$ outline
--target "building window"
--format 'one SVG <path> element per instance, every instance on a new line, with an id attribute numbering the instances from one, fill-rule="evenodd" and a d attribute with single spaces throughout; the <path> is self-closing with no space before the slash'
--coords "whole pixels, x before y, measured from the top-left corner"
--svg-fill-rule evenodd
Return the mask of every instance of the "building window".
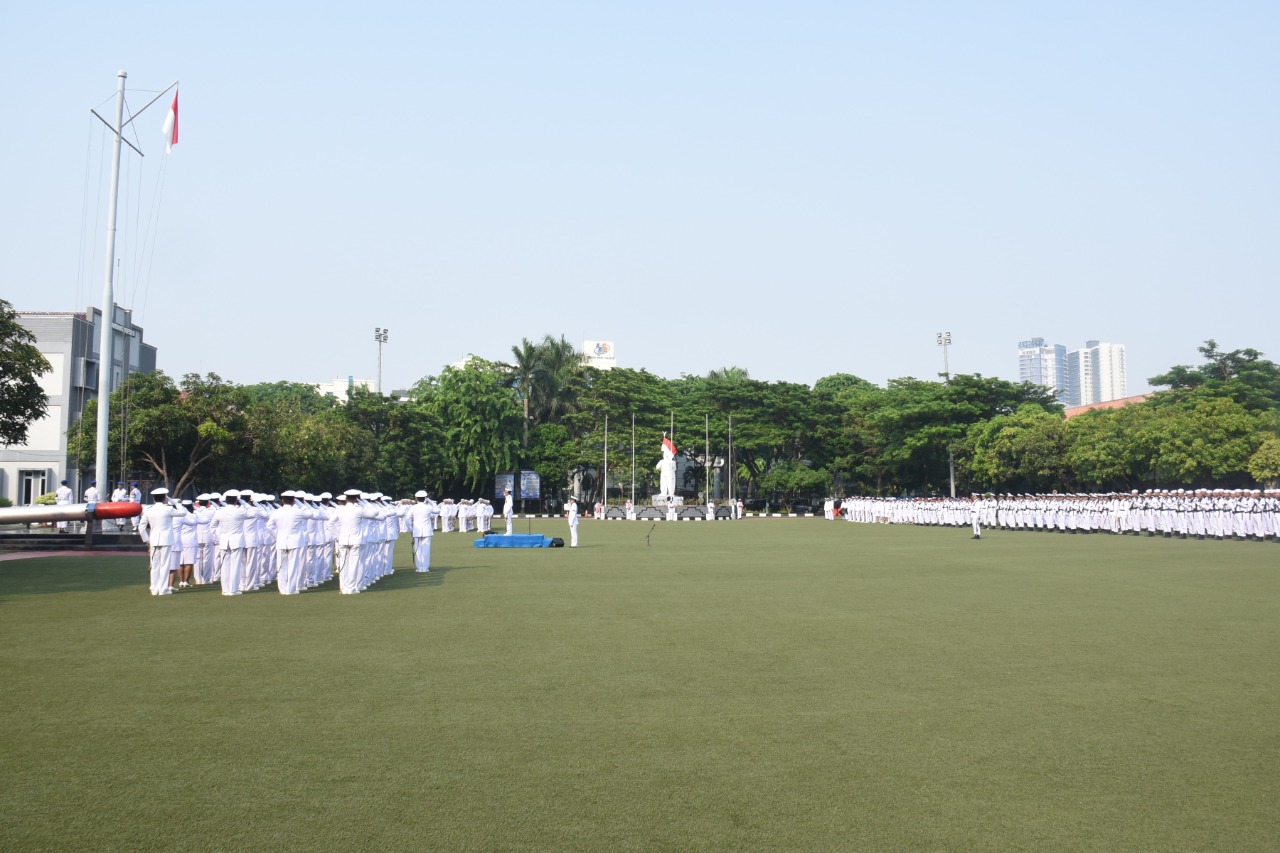
<path id="1" fill-rule="evenodd" d="M 47 492 L 47 470 L 20 470 L 18 474 L 19 482 L 19 505 L 29 505 L 34 504 L 36 499 Z"/>

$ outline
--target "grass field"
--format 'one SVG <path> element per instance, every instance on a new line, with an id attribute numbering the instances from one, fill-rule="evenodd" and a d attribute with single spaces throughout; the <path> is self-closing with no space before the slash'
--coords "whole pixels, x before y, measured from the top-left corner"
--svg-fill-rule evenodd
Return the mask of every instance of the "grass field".
<path id="1" fill-rule="evenodd" d="M 0 849 L 9 850 L 1273 850 L 1280 849 L 1280 545 L 995 532 L 974 543 L 965 531 L 755 519 L 738 522 L 658 524 L 647 547 L 648 523 L 584 522 L 580 549 L 473 550 L 469 535 L 436 536 L 432 574 L 413 574 L 407 536 L 398 544 L 397 573 L 361 596 L 340 596 L 334 586 L 287 599 L 270 591 L 226 599 L 211 588 L 152 598 L 141 557 L 45 558 L 0 563 Z M 531 529 L 564 536 L 563 523 L 533 521 Z"/>

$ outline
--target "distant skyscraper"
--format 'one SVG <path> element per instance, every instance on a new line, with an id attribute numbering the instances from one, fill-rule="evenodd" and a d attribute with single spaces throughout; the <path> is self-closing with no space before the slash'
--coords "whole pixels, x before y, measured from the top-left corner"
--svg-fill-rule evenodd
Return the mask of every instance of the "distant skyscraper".
<path id="1" fill-rule="evenodd" d="M 1066 392 L 1063 401 L 1067 406 L 1089 405 L 1127 397 L 1127 382 L 1125 362 L 1125 348 L 1123 344 L 1104 343 L 1094 340 L 1087 341 L 1084 348 L 1068 352 L 1066 360 Z"/>
<path id="2" fill-rule="evenodd" d="M 1019 381 L 1043 386 L 1061 396 L 1067 387 L 1066 370 L 1066 350 L 1064 345 L 1047 345 L 1042 337 L 1038 337 L 1019 342 Z"/>

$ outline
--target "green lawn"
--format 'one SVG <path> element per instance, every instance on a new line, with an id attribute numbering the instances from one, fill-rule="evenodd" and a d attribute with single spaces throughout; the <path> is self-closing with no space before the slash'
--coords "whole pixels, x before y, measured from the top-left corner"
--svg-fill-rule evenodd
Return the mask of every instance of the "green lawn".
<path id="1" fill-rule="evenodd" d="M 791 519 L 739 522 L 658 524 L 646 546 L 649 522 L 583 522 L 580 549 L 474 550 L 467 534 L 436 536 L 433 573 L 413 574 L 407 536 L 398 545 L 398 572 L 361 596 L 340 596 L 335 583 L 294 598 L 265 592 L 224 599 L 214 587 L 152 598 L 141 557 L 51 558 L 0 562 L 0 850 L 1082 850 L 1280 850 L 1280 545 L 995 532 L 975 543 L 966 532 Z M 533 521 L 531 529 L 564 536 L 563 522 Z"/>

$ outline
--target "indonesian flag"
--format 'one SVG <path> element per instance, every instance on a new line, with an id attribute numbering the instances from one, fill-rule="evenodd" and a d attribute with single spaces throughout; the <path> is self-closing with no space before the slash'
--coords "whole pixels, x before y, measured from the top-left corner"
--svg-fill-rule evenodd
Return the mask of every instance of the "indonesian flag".
<path id="1" fill-rule="evenodd" d="M 163 125 L 162 132 L 166 139 L 166 154 L 171 153 L 172 146 L 177 144 L 179 140 L 178 115 L 178 94 L 175 89 L 175 95 Z"/>
<path id="2" fill-rule="evenodd" d="M 663 448 L 669 451 L 674 457 L 677 453 L 677 449 L 672 440 L 664 434 L 663 439 Z"/>

